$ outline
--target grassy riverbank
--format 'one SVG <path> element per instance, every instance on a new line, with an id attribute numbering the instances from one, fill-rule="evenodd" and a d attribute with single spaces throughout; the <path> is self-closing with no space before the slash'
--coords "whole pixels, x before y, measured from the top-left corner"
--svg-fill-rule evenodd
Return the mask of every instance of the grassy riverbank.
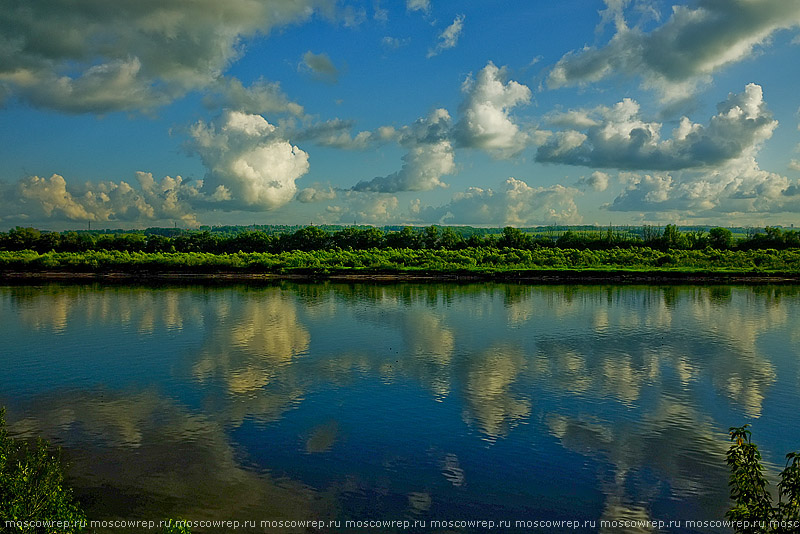
<path id="1" fill-rule="evenodd" d="M 156 252 L 98 251 L 70 252 L 0 251 L 0 274 L 5 278 L 44 275 L 50 273 L 107 275 L 112 274 L 145 276 L 169 273 L 173 276 L 188 275 L 240 275 L 244 277 L 261 275 L 350 276 L 398 275 L 444 277 L 456 275 L 483 278 L 510 279 L 547 276 L 568 279 L 576 277 L 652 276 L 665 278 L 704 277 L 721 278 L 800 277 L 800 249 L 776 250 L 659 250 L 645 247 L 592 250 L 545 248 L 530 250 L 478 247 L 459 250 L 396 249 L 288 251 L 279 253 L 240 252 L 229 254 L 216 254 L 200 252 Z"/>

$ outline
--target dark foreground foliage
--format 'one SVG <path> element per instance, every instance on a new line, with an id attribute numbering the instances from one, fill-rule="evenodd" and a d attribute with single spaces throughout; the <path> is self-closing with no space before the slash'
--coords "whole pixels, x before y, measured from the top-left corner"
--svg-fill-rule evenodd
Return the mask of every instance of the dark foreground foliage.
<path id="1" fill-rule="evenodd" d="M 68 487 L 64 483 L 64 475 L 58 451 L 54 452 L 48 442 L 39 439 L 34 447 L 11 437 L 6 428 L 4 408 L 0 408 L 0 534 L 75 534 L 89 531 L 87 518 Z M 168 521 L 161 531 L 165 534 L 191 534 L 191 529 L 177 522 Z"/>
<path id="2" fill-rule="evenodd" d="M 0 408 L 0 518 L 3 522 L 0 526 L 1 532 L 14 533 L 76 533 L 85 531 L 86 518 L 73 497 L 71 490 L 64 485 L 64 477 L 58 453 L 52 453 L 49 443 L 39 440 L 34 448 L 9 436 L 5 424 L 5 410 Z"/>
<path id="3" fill-rule="evenodd" d="M 774 503 L 768 489 L 768 484 L 763 472 L 760 453 L 757 446 L 751 440 L 751 432 L 745 427 L 732 427 L 730 433 L 732 444 L 727 454 L 727 462 L 731 470 L 730 483 L 731 498 L 734 502 L 734 507 L 725 515 L 729 519 L 739 523 L 735 529 L 738 534 L 787 534 L 800 532 L 800 461 L 800 453 L 795 452 L 787 454 L 786 468 L 780 473 L 780 481 L 777 485 L 778 493 L 778 502 Z"/>

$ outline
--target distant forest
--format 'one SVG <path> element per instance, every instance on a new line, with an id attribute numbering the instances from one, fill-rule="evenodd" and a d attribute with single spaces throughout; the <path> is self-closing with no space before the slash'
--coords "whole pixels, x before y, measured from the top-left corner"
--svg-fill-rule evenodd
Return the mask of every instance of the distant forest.
<path id="1" fill-rule="evenodd" d="M 151 228 L 136 231 L 108 230 L 49 232 L 33 228 L 17 227 L 0 235 L 0 250 L 9 251 L 31 250 L 40 253 L 55 252 L 117 251 L 159 253 L 180 252 L 197 252 L 217 254 L 250 253 L 278 253 L 295 251 L 395 249 L 463 250 L 473 248 L 532 250 L 547 248 L 586 250 L 628 249 L 644 247 L 659 250 L 760 250 L 771 249 L 780 250 L 800 248 L 800 231 L 773 227 L 763 229 L 684 227 L 668 225 L 663 228 L 651 226 L 633 227 L 558 226 L 527 228 L 486 228 L 439 226 L 426 227 L 318 226 L 243 226 L 203 227 L 197 230 L 170 228 Z"/>

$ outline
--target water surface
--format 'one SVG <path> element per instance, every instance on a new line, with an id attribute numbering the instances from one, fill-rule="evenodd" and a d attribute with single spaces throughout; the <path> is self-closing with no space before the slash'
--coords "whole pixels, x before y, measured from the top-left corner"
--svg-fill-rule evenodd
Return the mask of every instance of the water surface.
<path id="1" fill-rule="evenodd" d="M 800 449 L 800 357 L 800 289 L 796 286 L 712 287 L 550 286 L 424 284 L 285 284 L 274 286 L 162 287 L 44 285 L 0 287 L 0 316 L 5 342 L 1 353 L 0 403 L 7 406 L 12 432 L 23 437 L 44 436 L 62 447 L 71 464 L 70 479 L 91 518 L 292 519 L 355 520 L 548 520 L 571 519 L 597 522 L 624 519 L 721 520 L 727 507 L 727 427 L 750 423 L 774 476 L 788 451 Z M 692 532 L 683 526 L 669 532 Z"/>

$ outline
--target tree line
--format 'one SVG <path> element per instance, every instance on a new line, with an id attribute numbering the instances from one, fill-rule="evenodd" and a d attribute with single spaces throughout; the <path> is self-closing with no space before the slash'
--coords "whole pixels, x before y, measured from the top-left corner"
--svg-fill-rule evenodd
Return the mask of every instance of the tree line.
<path id="1" fill-rule="evenodd" d="M 199 252 L 217 254 L 230 254 L 240 252 L 263 252 L 276 254 L 291 251 L 399 249 L 462 250 L 472 248 L 487 248 L 529 250 L 548 248 L 587 250 L 627 249 L 645 247 L 660 250 L 756 250 L 771 249 L 780 250 L 800 248 L 800 231 L 772 227 L 737 239 L 730 229 L 718 227 L 708 230 L 681 231 L 676 225 L 667 225 L 664 229 L 646 226 L 634 230 L 609 227 L 603 231 L 567 230 L 555 236 L 552 232 L 535 233 L 508 226 L 498 233 L 464 231 L 456 227 L 442 227 L 433 225 L 423 228 L 405 227 L 401 229 L 385 231 L 374 227 L 345 227 L 336 231 L 329 231 L 314 225 L 280 233 L 243 229 L 237 232 L 213 232 L 208 230 L 167 232 L 116 232 L 112 233 L 90 232 L 48 232 L 28 227 L 18 227 L 0 234 L 0 250 L 11 251 L 33 250 L 40 253 L 53 252 L 119 251 L 156 253 L 181 252 Z"/>
<path id="2" fill-rule="evenodd" d="M 375 248 L 367 250 L 344 250 L 340 248 L 308 251 L 211 253 L 207 252 L 134 252 L 111 250 L 71 252 L 0 251 L 0 272 L 59 272 L 208 273 L 231 272 L 318 274 L 341 273 L 411 273 L 415 272 L 490 275 L 502 273 L 543 270 L 654 271 L 681 271 L 697 273 L 728 272 L 800 273 L 800 249 L 725 251 L 709 248 L 701 250 L 659 250 L 651 248 L 614 248 L 605 250 L 545 248 L 531 250 L 479 247 L 460 250 Z"/>

